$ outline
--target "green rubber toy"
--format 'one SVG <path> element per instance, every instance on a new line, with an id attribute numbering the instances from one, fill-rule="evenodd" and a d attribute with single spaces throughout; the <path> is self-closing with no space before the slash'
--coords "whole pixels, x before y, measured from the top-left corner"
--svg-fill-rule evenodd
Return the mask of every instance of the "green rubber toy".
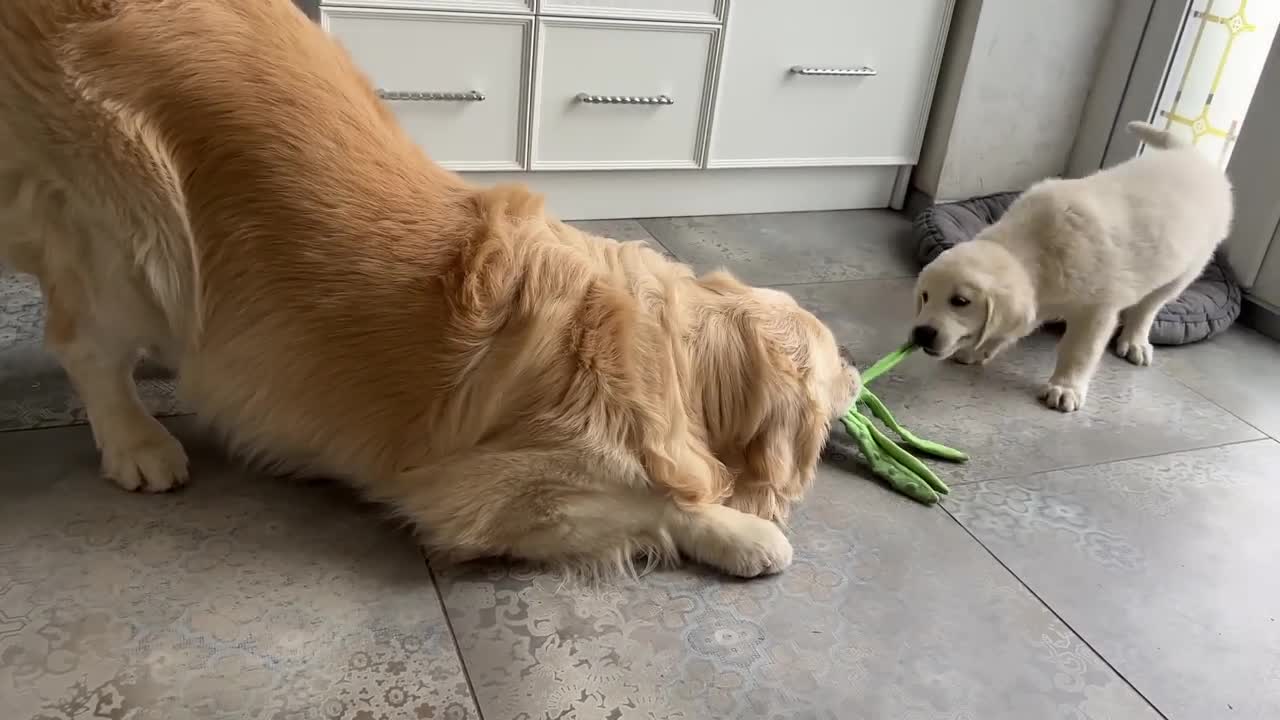
<path id="1" fill-rule="evenodd" d="M 965 462 L 970 458 L 964 452 L 918 437 L 898 423 L 885 405 L 867 387 L 873 380 L 889 371 L 916 349 L 912 344 L 907 344 L 877 362 L 861 374 L 862 388 L 854 403 L 841 419 L 843 425 L 856 442 L 871 470 L 894 490 L 924 504 L 935 504 L 941 495 L 948 494 L 949 489 L 923 461 L 909 450 L 953 462 Z M 873 417 L 881 422 L 901 439 L 901 444 L 890 438 L 874 424 Z M 862 413 L 863 406 L 869 411 L 870 415 Z"/>

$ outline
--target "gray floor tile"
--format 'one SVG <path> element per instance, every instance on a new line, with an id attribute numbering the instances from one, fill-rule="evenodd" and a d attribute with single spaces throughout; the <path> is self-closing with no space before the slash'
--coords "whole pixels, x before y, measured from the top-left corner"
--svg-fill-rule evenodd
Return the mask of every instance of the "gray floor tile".
<path id="1" fill-rule="evenodd" d="M 38 286 L 33 279 L 15 274 L 0 267 L 0 431 L 66 425 L 85 421 L 84 409 L 73 387 L 54 357 L 43 348 L 43 308 Z M 148 408 L 157 415 L 171 415 L 184 412 L 174 397 L 173 381 L 152 369 L 140 372 L 139 392 Z"/>
<path id="2" fill-rule="evenodd" d="M 910 238 L 910 222 L 904 215 L 884 210 L 650 219 L 643 220 L 644 227 L 676 256 L 702 272 L 725 266 L 751 285 L 772 285 L 873 278 L 914 276 L 918 268 L 912 258 L 914 246 Z"/>
<path id="3" fill-rule="evenodd" d="M 1208 341 L 1184 347 L 1157 348 L 1154 365 L 1275 438 L 1280 438 L 1280 343 L 1247 328 L 1236 327 Z"/>
<path id="4" fill-rule="evenodd" d="M 959 483 L 1197 448 L 1262 437 L 1255 429 L 1153 368 L 1138 368 L 1110 355 L 1103 359 L 1083 410 L 1068 415 L 1044 408 L 1037 399 L 1038 389 L 1053 370 L 1055 337 L 1044 332 L 1024 340 L 982 368 L 940 361 L 921 354 L 906 359 L 893 374 L 880 378 L 872 388 L 907 426 L 925 437 L 966 450 L 973 458 L 967 465 L 934 464 L 945 481 Z M 913 311 L 912 280 L 886 280 L 799 286 L 786 289 L 827 323 L 863 367 L 905 342 Z M 834 440 L 841 447 L 852 447 L 839 431 Z"/>
<path id="5" fill-rule="evenodd" d="M 623 220 L 614 220 L 573 221 L 568 224 L 586 232 L 620 241 L 642 241 L 647 243 L 656 250 L 669 257 L 675 258 L 673 254 L 652 236 L 638 220 Z"/>
<path id="6" fill-rule="evenodd" d="M 97 477 L 93 442 L 86 427 L 0 434 L 0 716 L 8 720 L 106 718 L 173 720 L 181 718 L 377 720 L 383 718 L 476 718 L 476 712 L 429 573 L 414 543 L 338 489 L 293 484 L 249 475 L 197 450 L 192 487 L 168 496 L 127 494 Z"/>
<path id="7" fill-rule="evenodd" d="M 621 241 L 653 241 L 652 236 L 639 220 L 621 219 L 619 220 L 606 220 L 572 221 L 568 224 L 586 232 Z"/>
<path id="8" fill-rule="evenodd" d="M 496 566 L 449 570 L 438 578 L 482 712 L 487 720 L 541 720 L 547 718 L 836 720 L 1122 718 L 1157 718 L 1136 694 L 943 512 L 913 504 L 828 467 L 792 525 L 797 563 L 779 577 L 743 582 L 686 571 L 658 572 L 633 583 L 590 589 L 566 586 L 553 577 Z"/>
<path id="9" fill-rule="evenodd" d="M 1171 720 L 1261 719 L 1280 717 L 1280 574 L 1275 572 L 1280 529 L 1275 520 L 1280 513 L 1280 444 L 1268 440 L 1009 480 L 984 482 L 957 489 L 945 506 Z"/>

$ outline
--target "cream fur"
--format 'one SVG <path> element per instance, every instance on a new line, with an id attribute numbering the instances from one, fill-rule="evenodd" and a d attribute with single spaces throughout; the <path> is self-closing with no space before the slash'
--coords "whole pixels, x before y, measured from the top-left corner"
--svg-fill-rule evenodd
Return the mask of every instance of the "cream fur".
<path id="1" fill-rule="evenodd" d="M 791 546 L 777 525 L 811 482 L 831 420 L 846 409 L 857 387 L 857 373 L 841 359 L 831 331 L 782 292 L 749 288 L 723 272 L 702 277 L 646 248 L 587 235 L 548 216 L 539 198 L 520 187 L 476 188 L 430 162 L 409 140 L 341 49 L 287 0 L 6 0 L 0 4 L 0 259 L 40 279 L 49 311 L 48 340 L 84 397 L 107 475 L 129 490 L 164 491 L 184 483 L 188 466 L 180 444 L 140 406 L 130 374 L 140 349 L 150 350 L 179 370 L 182 396 L 244 453 L 291 468 L 341 477 L 412 522 L 432 552 L 449 560 L 501 555 L 593 570 L 628 566 L 637 555 L 664 562 L 679 554 L 745 577 L 780 571 L 791 562 Z"/>
<path id="2" fill-rule="evenodd" d="M 1132 123 L 1129 127 L 1153 148 L 1138 157 L 1080 180 L 1046 179 L 1023 194 L 1000 220 L 973 239 L 943 253 L 921 273 L 917 286 L 913 337 L 930 339 L 926 352 L 968 363 L 982 363 L 1047 321 L 1063 320 L 1068 328 L 1058 347 L 1057 367 L 1040 395 L 1049 407 L 1070 413 L 1083 406 L 1095 368 L 1118 324 L 1122 326 L 1114 350 L 1135 365 L 1150 365 L 1154 354 L 1148 335 L 1160 307 L 1181 293 L 1198 276 L 1230 229 L 1233 208 L 1231 187 L 1225 175 L 1193 148 L 1177 142 L 1173 136 L 1144 123 Z"/>

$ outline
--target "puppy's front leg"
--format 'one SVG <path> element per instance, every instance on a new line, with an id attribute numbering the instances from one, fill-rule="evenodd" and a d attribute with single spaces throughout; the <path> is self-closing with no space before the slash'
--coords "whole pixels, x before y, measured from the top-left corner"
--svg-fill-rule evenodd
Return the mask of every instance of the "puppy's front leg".
<path id="1" fill-rule="evenodd" d="M 1084 405 L 1090 381 L 1117 323 L 1117 314 L 1112 308 L 1091 308 L 1068 317 L 1066 331 L 1058 345 L 1056 369 L 1040 396 L 1048 407 L 1064 412 L 1074 412 Z"/>
<path id="2" fill-rule="evenodd" d="M 975 348 L 958 351 L 953 357 L 959 363 L 967 365 L 983 365 L 996 356 L 1015 341 L 1011 338 L 995 338 L 985 342 Z"/>

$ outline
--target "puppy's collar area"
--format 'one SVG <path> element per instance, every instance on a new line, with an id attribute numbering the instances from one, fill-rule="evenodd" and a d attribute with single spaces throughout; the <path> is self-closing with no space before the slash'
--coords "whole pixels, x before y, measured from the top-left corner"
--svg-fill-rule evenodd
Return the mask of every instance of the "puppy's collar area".
<path id="1" fill-rule="evenodd" d="M 916 349 L 915 345 L 908 343 L 875 363 L 862 374 L 862 386 L 853 404 L 841 418 L 842 424 L 854 439 L 872 471 L 894 490 L 924 504 L 935 504 L 941 495 L 948 494 L 949 488 L 911 450 L 953 462 L 966 462 L 970 457 L 961 451 L 918 437 L 899 424 L 885 405 L 868 389 L 868 385 L 875 379 L 891 370 Z M 873 417 L 878 419 L 901 439 L 901 444 L 891 439 L 874 424 Z M 862 413 L 863 406 L 870 411 L 870 415 Z"/>

